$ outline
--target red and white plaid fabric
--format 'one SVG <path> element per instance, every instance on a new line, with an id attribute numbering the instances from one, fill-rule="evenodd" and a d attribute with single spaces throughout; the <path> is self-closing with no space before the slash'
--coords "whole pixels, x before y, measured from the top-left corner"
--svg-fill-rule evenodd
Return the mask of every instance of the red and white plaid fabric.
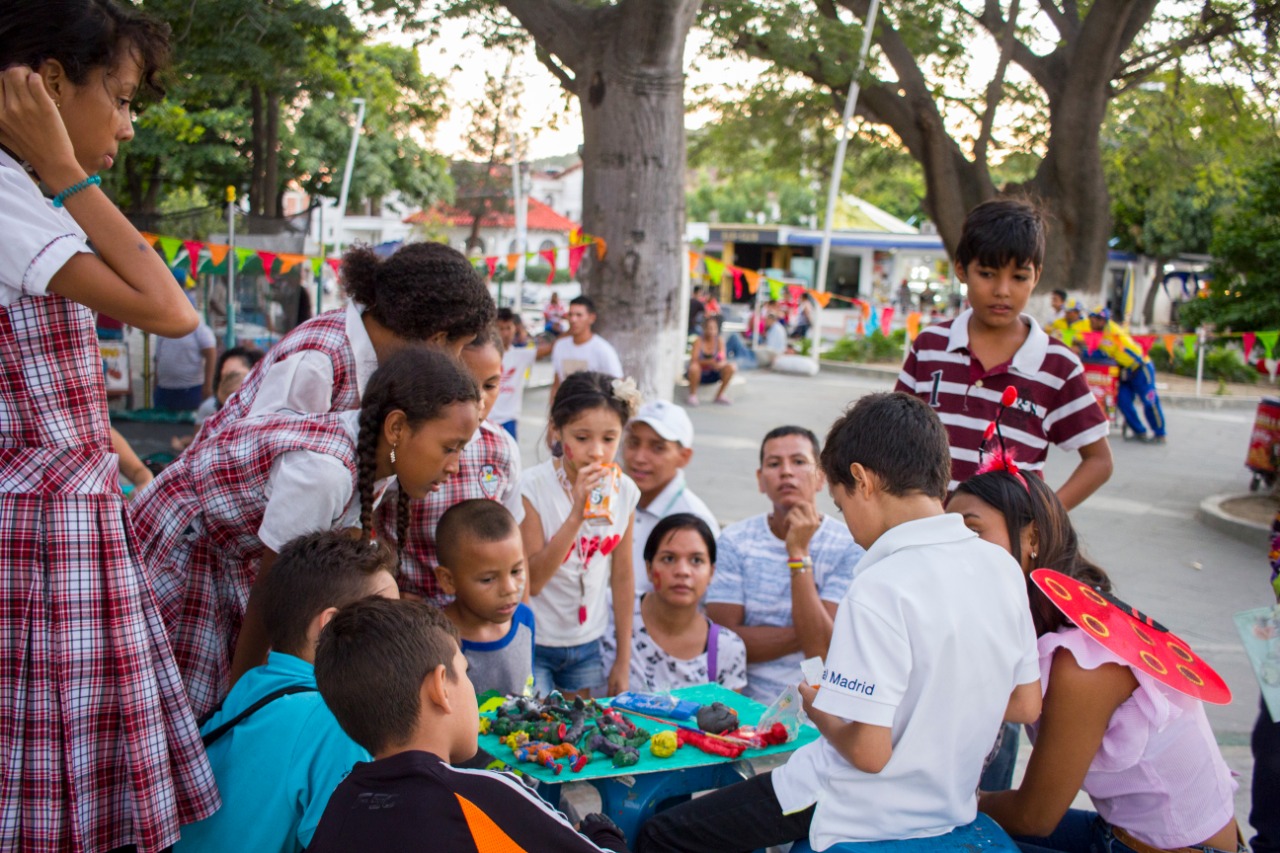
<path id="1" fill-rule="evenodd" d="M 511 489 L 518 489 L 518 483 L 513 482 L 511 444 L 501 429 L 486 423 L 482 424 L 477 437 L 467 444 L 460 458 L 458 471 L 437 490 L 420 500 L 412 501 L 408 539 L 401 551 L 401 563 L 398 581 L 400 589 L 437 604 L 447 603 L 451 597 L 442 592 L 435 575 L 437 561 L 435 533 L 439 520 L 450 507 L 464 500 L 475 499 L 498 500 Z M 390 489 L 379 506 L 375 519 L 378 534 L 395 543 L 397 493 Z"/>
<path id="2" fill-rule="evenodd" d="M 118 483 L 118 459 L 111 453 L 103 376 L 91 311 L 58 296 L 25 297 L 0 310 L 0 586 L 0 849 L 31 851 L 103 851 L 130 844 L 151 852 L 175 843 L 180 825 L 208 817 L 221 803 L 146 576 L 137 556 Z"/>
<path id="3" fill-rule="evenodd" d="M 202 716 L 224 699 L 229 687 L 229 669 L 244 611 L 264 546 L 258 535 L 267 504 L 265 492 L 273 461 L 286 452 L 304 450 L 336 457 L 350 470 L 355 495 L 356 449 L 338 414 L 311 416 L 273 415 L 237 420 L 204 443 L 188 449 L 130 503 L 130 514 L 190 702 L 197 715 Z"/>
<path id="4" fill-rule="evenodd" d="M 346 309 L 341 308 L 323 313 L 298 326 L 270 348 L 264 358 L 251 370 L 240 389 L 228 399 L 222 408 L 204 422 L 193 445 L 205 441 L 232 422 L 246 417 L 251 410 L 265 377 L 272 366 L 294 355 L 311 350 L 322 352 L 332 361 L 334 377 L 331 412 L 359 409 L 360 399 L 356 365 L 350 341 L 346 332 Z"/>

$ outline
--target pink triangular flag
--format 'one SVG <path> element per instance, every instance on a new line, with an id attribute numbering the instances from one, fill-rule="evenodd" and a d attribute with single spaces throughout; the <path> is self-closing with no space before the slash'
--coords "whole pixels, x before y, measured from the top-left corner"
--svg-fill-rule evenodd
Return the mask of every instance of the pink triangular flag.
<path id="1" fill-rule="evenodd" d="M 1154 344 L 1156 339 L 1156 335 L 1144 335 L 1142 336 L 1135 336 L 1134 341 L 1139 344 L 1144 356 L 1148 355 Z"/>
<path id="2" fill-rule="evenodd" d="M 556 271 L 556 258 L 557 250 L 553 249 L 539 251 L 538 254 L 548 262 L 550 269 L 546 283 L 549 284 L 553 283 Z"/>
<path id="3" fill-rule="evenodd" d="M 190 240 L 192 241 L 184 241 L 183 245 L 187 252 L 189 260 L 190 272 L 193 276 L 197 274 L 197 269 L 199 261 L 199 256 L 204 244 L 200 241 Z"/>
<path id="4" fill-rule="evenodd" d="M 739 299 L 742 297 L 743 275 L 743 270 L 736 267 L 729 267 L 733 278 L 734 299 Z"/>
<path id="5" fill-rule="evenodd" d="M 1102 332 L 1090 331 L 1083 333 L 1083 336 L 1087 351 L 1092 352 L 1096 351 L 1104 335 Z"/>
<path id="6" fill-rule="evenodd" d="M 336 274 L 340 271 L 341 259 L 337 257 L 334 257 L 326 259 L 326 263 L 331 267 L 335 274 Z"/>
<path id="7" fill-rule="evenodd" d="M 588 247 L 585 245 L 575 245 L 569 249 L 568 256 L 568 266 L 571 278 L 576 278 L 583 257 Z"/>
<path id="8" fill-rule="evenodd" d="M 1247 362 L 1256 342 L 1256 334 L 1252 332 L 1246 332 L 1242 334 L 1243 352 L 1244 360 Z"/>
<path id="9" fill-rule="evenodd" d="M 277 254 L 263 250 L 258 250 L 256 253 L 263 265 L 263 272 L 268 281 L 272 281 L 272 270 Z"/>
<path id="10" fill-rule="evenodd" d="M 490 257 L 485 257 L 484 259 L 487 269 L 489 278 L 495 277 L 498 262 L 498 258 L 495 256 Z"/>
<path id="11" fill-rule="evenodd" d="M 882 309 L 880 320 L 880 332 L 887 338 L 890 334 L 890 327 L 895 311 L 894 306 L 887 306 Z"/>

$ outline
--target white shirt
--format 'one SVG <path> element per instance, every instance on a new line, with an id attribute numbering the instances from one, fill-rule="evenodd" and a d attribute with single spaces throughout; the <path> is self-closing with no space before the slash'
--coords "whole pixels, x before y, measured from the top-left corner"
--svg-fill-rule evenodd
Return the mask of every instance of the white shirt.
<path id="1" fill-rule="evenodd" d="M 473 446 L 478 446 L 478 438 L 482 431 L 497 437 L 507 445 L 510 461 L 509 484 L 494 496 L 510 511 L 518 524 L 523 521 L 525 510 L 520 488 L 522 477 L 522 457 L 517 441 L 504 429 L 489 418 L 482 422 L 463 453 Z"/>
<path id="2" fill-rule="evenodd" d="M 893 754 L 880 774 L 863 773 L 844 760 L 824 738 L 799 749 L 772 777 L 782 812 L 790 814 L 816 803 L 809 843 L 819 852 L 836 843 L 935 837 L 976 819 L 976 790 L 985 757 L 996 737 L 1014 687 L 1039 680 L 1039 662 L 1023 572 L 1006 550 L 980 540 L 954 513 L 899 524 L 880 537 L 866 553 L 837 613 L 816 708 L 844 719 L 892 728 Z"/>
<path id="3" fill-rule="evenodd" d="M 267 547 L 278 553 L 286 543 L 300 535 L 320 530 L 360 527 L 360 504 L 350 472 L 340 460 L 331 455 L 300 450 L 282 454 L 274 460 L 265 489 L 266 509 L 257 535 Z M 351 439 L 353 446 L 358 446 L 360 410 L 340 413 L 341 426 Z M 375 507 L 394 478 L 376 481 L 374 486 Z"/>
<path id="4" fill-rule="evenodd" d="M 77 253 L 91 253 L 85 233 L 65 209 L 54 208 L 49 200 L 44 198 L 37 185 L 14 158 L 0 150 L 0 301 L 0 307 L 6 307 L 24 296 L 44 296 L 51 278 Z"/>
<path id="5" fill-rule="evenodd" d="M 788 334 L 785 326 L 780 320 L 774 322 L 768 329 L 766 333 L 765 344 L 766 349 L 774 352 L 781 353 L 786 352 L 788 341 Z"/>
<path id="6" fill-rule="evenodd" d="M 184 389 L 203 385 L 205 380 L 205 368 L 204 351 L 217 347 L 214 334 L 208 325 L 202 322 L 192 332 L 178 339 L 169 339 L 162 336 L 157 337 L 155 355 L 156 383 L 158 387 L 168 389 Z"/>
<path id="7" fill-rule="evenodd" d="M 623 377 L 623 369 L 616 351 L 610 343 L 598 335 L 593 334 L 584 344 L 576 344 L 570 335 L 557 340 L 552 350 L 552 362 L 556 375 L 561 381 L 570 374 L 589 370 L 603 373 L 610 376 L 619 378 Z"/>
<path id="8" fill-rule="evenodd" d="M 284 359 L 272 365 L 264 378 L 247 417 L 283 411 L 307 413 L 328 413 L 332 407 L 334 378 L 332 361 L 320 351 L 306 351 Z M 369 379 L 378 366 L 376 353 L 361 318 L 363 309 L 353 301 L 349 301 L 346 310 L 346 334 L 351 346 L 356 369 L 357 386 L 361 397 Z"/>
<path id="9" fill-rule="evenodd" d="M 536 348 L 532 346 L 508 348 L 503 355 L 501 381 L 498 396 L 489 414 L 489 419 L 500 425 L 517 419 L 522 411 L 523 395 L 528 372 L 537 358 Z"/>
<path id="10" fill-rule="evenodd" d="M 683 471 L 678 469 L 675 476 L 659 494 L 645 507 L 636 506 L 633 534 L 633 563 L 637 598 L 652 590 L 652 584 L 648 578 L 643 556 L 645 544 L 654 528 L 662 518 L 679 513 L 691 513 L 703 519 L 709 526 L 714 536 L 719 537 L 720 527 L 714 515 L 703 501 L 687 487 Z"/>
<path id="11" fill-rule="evenodd" d="M 639 490 L 630 477 L 619 471 L 619 490 L 613 502 L 613 523 L 608 525 L 583 525 L 569 554 L 539 594 L 530 597 L 537 627 L 537 642 L 539 646 L 564 647 L 579 645 L 601 638 L 609 624 L 607 595 L 612 574 L 612 552 L 631 525 L 633 513 L 639 499 Z M 551 459 L 525 470 L 521 480 L 521 493 L 539 514 L 544 536 L 548 541 L 563 525 L 572 507 L 569 496 L 562 487 Z M 579 621 L 579 607 L 586 607 L 586 621 Z"/>

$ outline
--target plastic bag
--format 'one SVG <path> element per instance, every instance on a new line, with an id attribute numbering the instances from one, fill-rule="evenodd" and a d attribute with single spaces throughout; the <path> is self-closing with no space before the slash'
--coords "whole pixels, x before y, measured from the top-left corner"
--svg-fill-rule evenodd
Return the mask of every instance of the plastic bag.
<path id="1" fill-rule="evenodd" d="M 803 721 L 803 712 L 802 701 L 796 685 L 788 685 L 769 706 L 761 717 L 755 728 L 761 731 L 767 731 L 776 723 L 781 723 L 787 731 L 787 741 L 795 740 Z"/>

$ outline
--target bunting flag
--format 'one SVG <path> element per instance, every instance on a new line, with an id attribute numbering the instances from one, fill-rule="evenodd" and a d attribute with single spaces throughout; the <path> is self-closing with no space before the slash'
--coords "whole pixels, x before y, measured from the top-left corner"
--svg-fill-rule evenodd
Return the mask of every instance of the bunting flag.
<path id="1" fill-rule="evenodd" d="M 594 244 L 597 250 L 598 259 L 603 261 L 605 258 L 607 250 L 607 243 L 603 238 L 597 237 L 594 240 Z"/>
<path id="2" fill-rule="evenodd" d="M 316 278 L 320 277 L 324 259 L 320 257 L 315 257 L 310 259 L 310 264 L 313 274 Z"/>
<path id="3" fill-rule="evenodd" d="M 689 266 L 688 270 L 691 277 L 696 275 L 697 268 L 702 256 L 698 253 L 691 250 L 687 252 Z"/>
<path id="4" fill-rule="evenodd" d="M 203 243 L 200 241 L 191 240 L 182 242 L 187 254 L 189 263 L 188 269 L 190 274 L 198 271 L 199 259 Z"/>
<path id="5" fill-rule="evenodd" d="M 1068 326 L 1062 330 L 1060 337 L 1063 342 L 1068 346 L 1072 346 L 1078 334 L 1077 330 L 1069 326 Z"/>
<path id="6" fill-rule="evenodd" d="M 1256 334 L 1252 332 L 1246 332 L 1242 334 L 1243 352 L 1244 359 L 1247 363 L 1256 341 Z"/>
<path id="7" fill-rule="evenodd" d="M 177 251 L 182 247 L 182 242 L 178 237 L 158 237 L 159 248 L 166 261 L 169 266 L 173 266 Z"/>
<path id="8" fill-rule="evenodd" d="M 587 249 L 587 245 L 575 245 L 570 248 L 568 252 L 568 266 L 571 279 L 576 279 L 582 260 Z"/>
<path id="9" fill-rule="evenodd" d="M 272 270 L 276 257 L 276 253 L 263 250 L 259 250 L 255 253 L 261 261 L 263 266 L 263 273 L 269 282 L 273 281 Z"/>
<path id="10" fill-rule="evenodd" d="M 292 253 L 283 253 L 278 256 L 280 263 L 280 274 L 283 275 L 287 273 L 299 264 L 303 263 L 306 259 L 306 256 Z"/>
<path id="11" fill-rule="evenodd" d="M 742 299 L 743 282 L 742 269 L 735 267 L 730 267 L 733 279 L 733 283 L 734 299 Z"/>
<path id="12" fill-rule="evenodd" d="M 890 336 L 892 319 L 896 309 L 892 306 L 885 306 L 882 310 L 881 314 L 880 329 L 881 333 L 886 337 Z"/>
<path id="13" fill-rule="evenodd" d="M 1144 356 L 1147 356 L 1154 345 L 1156 339 L 1156 335 L 1143 335 L 1134 337 L 1135 342 L 1138 343 Z"/>
<path id="14" fill-rule="evenodd" d="M 907 337 L 909 341 L 914 341 L 919 334 L 922 315 L 920 312 L 912 312 L 907 315 L 906 322 Z"/>
<path id="15" fill-rule="evenodd" d="M 556 272 L 556 257 L 557 251 L 553 249 L 549 250 L 538 251 L 538 255 L 545 259 L 549 265 L 549 271 L 546 283 L 549 284 L 553 283 Z"/>
<path id="16" fill-rule="evenodd" d="M 493 278 L 496 273 L 498 260 L 497 257 L 485 257 L 485 262 L 489 278 Z"/>
<path id="17" fill-rule="evenodd" d="M 722 261 L 708 256 L 704 256 L 703 260 L 707 273 L 707 277 L 711 280 L 712 286 L 718 286 L 724 273 L 725 265 Z"/>
<path id="18" fill-rule="evenodd" d="M 879 313 L 873 309 L 868 312 L 864 312 L 867 320 L 865 327 L 865 334 L 869 336 L 879 331 L 880 327 Z"/>
<path id="19" fill-rule="evenodd" d="M 158 239 L 157 235 L 146 232 L 140 232 L 144 239 L 151 247 L 155 247 Z"/>
<path id="20" fill-rule="evenodd" d="M 824 309 L 828 306 L 833 296 L 831 293 L 823 291 L 809 291 L 809 295 L 811 295 L 818 304 L 818 305 Z"/>
<path id="21" fill-rule="evenodd" d="M 336 276 L 340 272 L 341 258 L 330 258 L 326 259 L 326 263 L 330 266 Z"/>
<path id="22" fill-rule="evenodd" d="M 1266 359 L 1271 359 L 1273 355 L 1273 350 L 1280 336 L 1280 331 L 1265 331 L 1257 333 L 1257 340 L 1263 344 Z"/>
<path id="23" fill-rule="evenodd" d="M 1174 348 L 1177 342 L 1178 336 L 1174 334 L 1163 334 L 1161 338 L 1165 348 L 1171 357 L 1174 355 Z"/>
<path id="24" fill-rule="evenodd" d="M 1096 351 L 1100 343 L 1104 336 L 1102 332 L 1089 331 L 1083 333 L 1083 337 L 1087 351 L 1092 352 Z"/>
<path id="25" fill-rule="evenodd" d="M 756 272 L 748 270 L 743 270 L 743 275 L 746 281 L 748 293 L 753 296 L 758 292 L 760 275 Z"/>
<path id="26" fill-rule="evenodd" d="M 769 298 L 775 301 L 780 299 L 781 297 L 784 285 L 782 282 L 772 278 L 766 278 L 769 290 Z"/>
<path id="27" fill-rule="evenodd" d="M 1182 338 L 1184 350 L 1189 353 L 1194 352 L 1196 347 L 1197 337 L 1195 334 L 1184 334 Z"/>
<path id="28" fill-rule="evenodd" d="M 583 242 L 583 235 L 581 227 L 575 227 L 569 231 L 569 246 L 577 246 Z"/>

